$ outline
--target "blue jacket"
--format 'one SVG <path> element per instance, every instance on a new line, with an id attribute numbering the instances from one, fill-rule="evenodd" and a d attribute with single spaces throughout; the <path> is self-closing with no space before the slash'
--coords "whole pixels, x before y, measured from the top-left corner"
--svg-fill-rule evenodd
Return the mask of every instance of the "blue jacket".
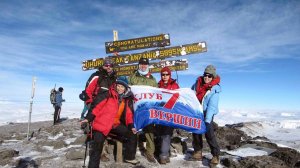
<path id="1" fill-rule="evenodd" d="M 62 92 L 58 91 L 57 90 L 55 101 L 56 101 L 55 106 L 61 107 L 62 106 L 62 102 L 66 101 L 62 98 Z"/>
<path id="2" fill-rule="evenodd" d="M 207 91 L 206 94 L 203 99 L 202 102 L 199 103 L 202 104 L 203 108 L 203 112 L 205 115 L 205 122 L 210 123 L 211 123 L 213 116 L 217 114 L 219 111 L 218 105 L 219 101 L 219 93 L 221 92 L 221 88 L 220 85 L 216 85 L 212 87 L 211 90 Z M 194 84 L 192 87 L 193 90 L 196 90 L 195 87 L 197 84 Z"/>

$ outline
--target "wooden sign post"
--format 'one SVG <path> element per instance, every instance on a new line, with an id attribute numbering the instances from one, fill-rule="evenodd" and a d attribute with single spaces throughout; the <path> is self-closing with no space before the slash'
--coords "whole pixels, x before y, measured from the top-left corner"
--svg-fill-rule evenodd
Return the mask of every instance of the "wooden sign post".
<path id="1" fill-rule="evenodd" d="M 147 58 L 151 60 L 149 68 L 151 73 L 156 73 L 160 72 L 161 68 L 168 66 L 172 70 L 180 71 L 188 69 L 188 60 L 165 60 L 169 58 L 205 52 L 207 52 L 207 47 L 206 42 L 200 42 L 171 47 L 164 47 L 170 45 L 170 34 L 163 34 L 152 36 L 143 37 L 124 40 L 118 41 L 118 32 L 114 30 L 113 33 L 114 41 L 109 42 L 105 42 L 106 53 L 116 53 L 125 51 L 157 47 L 156 49 L 146 51 L 138 53 L 128 54 L 121 54 L 111 55 L 104 58 L 99 58 L 90 60 L 82 61 L 82 70 L 89 70 L 96 69 L 104 64 L 104 59 L 109 58 L 113 60 L 116 65 L 113 69 L 117 72 L 117 76 L 129 75 L 138 68 L 137 64 L 140 58 Z M 151 62 L 154 60 L 164 60 L 159 62 Z"/>

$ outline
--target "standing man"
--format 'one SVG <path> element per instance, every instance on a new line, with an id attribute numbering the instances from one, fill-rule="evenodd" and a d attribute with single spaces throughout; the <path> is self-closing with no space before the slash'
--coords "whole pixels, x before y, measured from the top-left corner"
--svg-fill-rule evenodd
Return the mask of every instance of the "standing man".
<path id="1" fill-rule="evenodd" d="M 213 164 L 218 164 L 219 160 L 220 148 L 218 144 L 214 133 L 213 122 L 214 115 L 215 115 L 219 112 L 218 108 L 219 96 L 220 91 L 221 93 L 221 88 L 219 84 L 220 82 L 220 78 L 216 72 L 216 68 L 212 65 L 208 65 L 205 69 L 203 76 L 200 76 L 192 87 L 192 89 L 196 91 L 196 95 L 200 103 L 203 107 L 203 111 L 205 120 L 206 131 L 205 136 L 207 142 L 210 148 L 213 157 L 210 163 Z M 203 143 L 202 134 L 193 134 L 193 143 L 194 152 L 192 156 L 193 160 L 202 160 L 202 153 Z"/>
<path id="2" fill-rule="evenodd" d="M 61 110 L 62 102 L 65 102 L 65 98 L 64 100 L 62 97 L 63 88 L 61 87 L 60 86 L 56 94 L 55 95 L 55 102 L 54 106 L 55 110 L 54 115 L 54 125 L 59 122 L 60 118 L 60 114 Z"/>
<path id="3" fill-rule="evenodd" d="M 157 82 L 155 78 L 153 77 L 149 71 L 149 60 L 146 58 L 140 58 L 138 68 L 133 74 L 129 76 L 129 85 L 145 85 L 155 87 L 157 87 Z M 147 126 L 142 130 L 145 132 L 146 142 L 146 149 L 145 156 L 149 162 L 156 162 L 155 158 L 154 157 L 155 148 L 154 139 L 154 132 L 155 128 L 153 124 Z M 144 149 L 143 142 L 142 143 L 140 136 L 138 139 L 138 145 L 140 149 L 143 152 Z"/>
<path id="4" fill-rule="evenodd" d="M 94 115 L 92 115 L 92 112 L 94 108 L 95 107 L 109 96 L 109 92 L 108 91 L 109 89 L 116 80 L 116 74 L 114 70 L 113 69 L 114 65 L 112 60 L 108 58 L 104 60 L 104 62 L 103 66 L 99 67 L 98 71 L 97 71 L 91 75 L 86 84 L 86 88 L 85 90 L 87 97 L 87 101 L 86 99 L 85 103 L 88 108 L 88 113 L 87 113 L 85 118 L 89 121 L 93 121 L 94 119 Z M 109 161 L 106 150 L 107 142 L 105 142 L 101 157 L 101 161 Z M 97 147 L 95 147 L 96 143 L 94 143 L 91 145 L 93 149 L 97 149 Z"/>

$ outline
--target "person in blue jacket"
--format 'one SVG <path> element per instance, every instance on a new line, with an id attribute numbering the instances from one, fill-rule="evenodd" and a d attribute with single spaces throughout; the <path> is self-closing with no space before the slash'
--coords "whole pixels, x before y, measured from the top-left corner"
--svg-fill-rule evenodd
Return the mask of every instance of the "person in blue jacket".
<path id="1" fill-rule="evenodd" d="M 219 98 L 219 93 L 221 92 L 221 88 L 219 84 L 220 82 L 220 76 L 216 72 L 216 68 L 212 65 L 208 65 L 205 69 L 203 76 L 198 77 L 192 88 L 196 93 L 197 98 L 203 107 L 203 111 L 205 120 L 205 125 L 207 130 L 205 136 L 207 142 L 209 146 L 213 157 L 210 162 L 212 164 L 218 164 L 219 160 L 220 148 L 217 142 L 216 135 L 215 137 L 213 126 L 213 120 L 214 116 L 219 112 L 218 106 Z M 202 160 L 202 153 L 203 143 L 202 134 L 193 134 L 193 143 L 194 152 L 192 156 L 193 160 Z"/>
<path id="2" fill-rule="evenodd" d="M 62 103 L 63 102 L 66 100 L 62 98 L 62 93 L 64 89 L 61 87 L 60 86 L 56 94 L 55 98 L 55 102 L 54 106 L 55 110 L 54 115 L 54 125 L 59 122 L 60 118 L 60 115 Z"/>

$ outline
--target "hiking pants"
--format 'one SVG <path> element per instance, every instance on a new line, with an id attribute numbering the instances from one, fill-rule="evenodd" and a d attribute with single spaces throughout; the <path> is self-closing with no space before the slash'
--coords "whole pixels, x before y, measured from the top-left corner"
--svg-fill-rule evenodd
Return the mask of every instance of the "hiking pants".
<path id="1" fill-rule="evenodd" d="M 60 106 L 55 106 L 54 117 L 54 123 L 55 125 L 58 121 L 59 123 L 60 118 L 60 114 L 61 108 Z"/>
<path id="2" fill-rule="evenodd" d="M 123 137 L 119 139 L 126 139 L 123 143 L 125 150 L 125 155 L 123 155 L 125 160 L 131 160 L 135 159 L 137 144 L 137 136 L 130 130 L 124 125 L 121 124 L 111 130 L 110 133 L 111 134 L 121 137 Z M 93 131 L 93 137 L 94 139 L 92 143 L 91 142 L 90 158 L 88 166 L 88 168 L 99 168 L 100 166 L 100 159 L 102 152 L 104 142 L 106 138 L 106 136 L 102 134 L 103 133 L 97 131 Z"/>
<path id="3" fill-rule="evenodd" d="M 153 124 L 146 126 L 144 129 L 146 141 L 146 152 L 151 155 L 154 156 L 155 149 L 154 134 L 155 130 L 155 126 Z"/>
<path id="4" fill-rule="evenodd" d="M 205 137 L 208 144 L 210 148 L 212 156 L 219 156 L 220 152 L 220 148 L 219 147 L 215 136 L 213 127 L 212 122 L 210 123 L 205 122 L 205 124 L 207 131 L 205 134 Z M 200 151 L 203 149 L 203 143 L 202 134 L 197 134 L 193 133 L 193 142 L 192 144 L 195 152 Z"/>
<path id="5" fill-rule="evenodd" d="M 157 136 L 159 136 L 161 141 L 160 142 L 160 159 L 165 159 L 169 157 L 171 141 L 171 136 L 172 138 L 174 128 L 168 126 L 160 125 L 155 125 L 156 132 Z"/>
<path id="6" fill-rule="evenodd" d="M 161 148 L 160 157 L 161 159 L 165 159 L 169 157 L 170 146 L 171 140 L 171 135 L 162 135 L 161 138 Z"/>

